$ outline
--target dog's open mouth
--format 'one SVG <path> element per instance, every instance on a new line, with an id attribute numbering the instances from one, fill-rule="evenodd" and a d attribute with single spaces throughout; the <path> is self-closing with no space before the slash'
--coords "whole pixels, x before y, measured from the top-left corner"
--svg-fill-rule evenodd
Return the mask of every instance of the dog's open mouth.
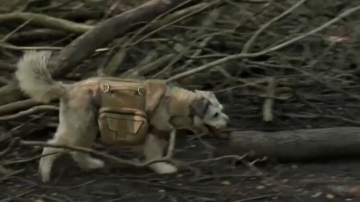
<path id="1" fill-rule="evenodd" d="M 218 129 L 215 128 L 215 127 L 205 124 L 204 123 L 205 128 L 206 128 L 210 135 L 217 137 L 217 138 L 224 137 L 223 133 Z"/>

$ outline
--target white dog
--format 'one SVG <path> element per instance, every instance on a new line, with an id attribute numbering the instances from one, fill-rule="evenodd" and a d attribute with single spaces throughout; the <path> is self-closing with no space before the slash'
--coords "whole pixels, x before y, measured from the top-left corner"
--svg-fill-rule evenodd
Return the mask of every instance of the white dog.
<path id="1" fill-rule="evenodd" d="M 99 127 L 98 122 L 99 109 L 94 102 L 99 89 L 99 81 L 104 77 L 97 77 L 91 78 L 72 84 L 65 84 L 53 80 L 48 69 L 48 63 L 52 52 L 40 51 L 42 52 L 29 52 L 25 53 L 22 59 L 18 62 L 16 76 L 19 82 L 20 89 L 35 100 L 43 103 L 47 103 L 55 99 L 60 99 L 59 125 L 53 138 L 47 142 L 52 143 L 71 146 L 91 147 L 97 135 Z M 170 132 L 173 128 L 187 128 L 191 130 L 199 130 L 210 129 L 210 132 L 217 133 L 219 129 L 226 127 L 229 121 L 229 117 L 223 112 L 223 107 L 219 102 L 213 93 L 206 91 L 191 91 L 178 87 L 168 85 L 166 88 L 166 93 L 167 100 L 171 98 L 175 102 L 180 101 L 194 113 L 189 113 L 184 117 L 185 108 L 178 110 L 168 104 L 165 98 L 161 98 L 149 118 L 149 124 L 158 130 Z M 162 157 L 165 145 L 159 136 L 153 135 L 150 130 L 144 145 L 144 154 L 147 161 L 158 159 Z M 71 152 L 73 158 L 82 169 L 98 169 L 104 167 L 104 161 L 96 159 L 87 154 L 78 152 Z M 43 182 L 49 182 L 53 162 L 61 154 L 54 154 L 42 157 L 40 161 L 39 172 Z M 164 174 L 177 172 L 177 168 L 173 165 L 165 162 L 159 162 L 154 164 L 150 165 L 151 169 L 160 174 Z M 51 148 L 43 148 L 43 155 L 59 151 L 63 149 Z M 179 112 L 177 127 L 170 123 L 170 119 L 178 115 Z"/>

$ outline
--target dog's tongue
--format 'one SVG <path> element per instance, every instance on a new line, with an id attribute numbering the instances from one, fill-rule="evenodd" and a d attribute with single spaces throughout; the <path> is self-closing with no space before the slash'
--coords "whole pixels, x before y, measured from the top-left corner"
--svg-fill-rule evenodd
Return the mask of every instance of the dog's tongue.
<path id="1" fill-rule="evenodd" d="M 226 135 L 222 133 L 222 132 L 215 128 L 211 126 L 207 125 L 206 124 L 206 128 L 210 131 L 208 132 L 212 133 L 215 137 L 220 138 L 224 138 Z"/>

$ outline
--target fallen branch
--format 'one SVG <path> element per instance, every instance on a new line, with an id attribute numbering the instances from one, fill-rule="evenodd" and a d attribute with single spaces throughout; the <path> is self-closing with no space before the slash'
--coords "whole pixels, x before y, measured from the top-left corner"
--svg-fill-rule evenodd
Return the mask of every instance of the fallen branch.
<path id="1" fill-rule="evenodd" d="M 181 0 L 172 0 L 164 1 L 152 0 L 134 9 L 108 19 L 104 21 L 75 40 L 63 49 L 61 51 L 54 59 L 52 68 L 54 77 L 60 77 L 68 74 L 71 70 L 93 54 L 94 51 L 112 40 L 114 37 L 124 35 L 132 25 L 139 23 L 146 23 L 150 22 L 158 16 L 170 11 L 174 11 L 179 8 L 193 5 L 201 1 L 199 0 L 189 0 L 185 2 Z M 1 105 L 20 100 L 24 95 L 19 91 L 16 81 L 0 88 L 0 98 L 1 96 L 0 105 Z"/>
<path id="2" fill-rule="evenodd" d="M 269 78 L 269 83 L 265 91 L 266 97 L 263 104 L 263 120 L 266 121 L 272 121 L 273 119 L 273 107 L 275 94 L 276 88 L 276 79 L 272 77 L 273 78 Z"/>
<path id="3" fill-rule="evenodd" d="M 0 115 L 2 115 L 10 113 L 16 111 L 21 110 L 35 106 L 41 104 L 32 99 L 26 99 L 28 100 L 23 100 L 7 104 L 0 106 Z"/>
<path id="4" fill-rule="evenodd" d="M 49 29 L 43 28 L 45 29 L 39 29 L 24 31 L 18 32 L 11 35 L 11 36 L 5 41 L 10 43 L 15 42 L 19 42 L 33 41 L 33 42 L 52 39 L 58 39 L 63 38 L 67 36 L 67 32 L 57 30 Z"/>
<path id="5" fill-rule="evenodd" d="M 29 21 L 30 24 L 33 24 L 39 26 L 67 32 L 79 34 L 82 34 L 93 28 L 93 26 L 91 26 L 62 19 L 49 16 L 41 14 L 29 13 L 24 13 L 12 13 L 4 14 L 0 15 L 0 23 L 3 22 L 14 21 L 14 20 L 18 21 L 22 21 L 24 22 Z"/>
<path id="6" fill-rule="evenodd" d="M 8 147 L 8 148 L 1 152 L 0 153 L 0 158 L 2 158 L 11 152 L 18 143 L 17 141 L 12 141 Z M 7 169 L 2 165 L 0 165 L 0 173 L 3 175 L 7 175 L 12 172 L 13 172 L 12 170 L 8 169 Z"/>
<path id="7" fill-rule="evenodd" d="M 275 159 L 279 161 L 290 162 L 315 160 L 318 159 L 335 159 L 335 158 L 360 156 L 360 142 L 359 140 L 360 128 L 352 127 L 340 127 L 338 128 L 315 129 L 287 131 L 273 132 L 243 131 L 232 132 L 229 136 L 230 140 L 230 152 L 233 154 L 242 155 L 251 152 L 255 155 L 246 157 L 256 158 L 254 159 L 265 157 L 269 159 Z"/>
<path id="8" fill-rule="evenodd" d="M 43 105 L 41 106 L 36 106 L 27 110 L 19 112 L 19 113 L 11 115 L 4 116 L 0 116 L 0 120 L 2 121 L 9 120 L 17 118 L 28 115 L 34 113 L 38 111 L 58 111 L 59 109 L 59 107 L 48 105 Z"/>
<path id="9" fill-rule="evenodd" d="M 79 37 L 61 51 L 57 58 L 57 59 L 53 74 L 56 76 L 62 76 L 66 74 L 74 67 L 90 56 L 93 52 L 113 39 L 114 37 L 124 35 L 129 29 L 131 25 L 138 23 L 148 23 L 160 15 L 181 5 L 184 6 L 184 1 L 180 0 L 172 0 L 164 1 L 152 0 L 134 9 L 108 19 L 104 21 L 88 32 Z M 199 2 L 199 0 L 187 0 L 186 7 Z"/>
<path id="10" fill-rule="evenodd" d="M 16 140 L 14 139 L 10 144 L 7 149 L 3 150 L 5 151 L 0 152 L 0 158 L 4 157 L 5 156 L 11 152 L 14 148 L 17 144 L 18 146 L 18 140 Z"/>
<path id="11" fill-rule="evenodd" d="M 176 131 L 177 130 L 173 130 L 170 135 L 169 145 L 168 147 L 166 156 L 160 159 L 152 160 L 148 162 L 140 163 L 135 162 L 130 160 L 125 160 L 112 155 L 110 155 L 104 152 L 95 151 L 95 150 L 89 148 L 70 146 L 52 144 L 43 142 L 35 141 L 28 141 L 20 140 L 19 138 L 15 138 L 8 149 L 3 152 L 4 153 L 3 155 L 7 154 L 13 147 L 15 145 L 28 146 L 49 147 L 60 148 L 73 151 L 88 153 L 93 155 L 104 159 L 117 164 L 123 164 L 132 166 L 137 167 L 145 167 L 151 164 L 158 162 L 172 162 L 172 158 L 175 145 Z M 1 158 L 1 153 L 0 156 Z"/>
<path id="12" fill-rule="evenodd" d="M 262 32 L 272 24 L 275 22 L 276 22 L 288 15 L 301 5 L 305 3 L 308 0 L 300 0 L 299 2 L 295 4 L 291 7 L 285 11 L 281 14 L 277 16 L 260 27 L 256 32 L 246 43 L 243 47 L 241 54 L 242 52 L 242 54 L 247 53 L 248 53 L 251 48 L 258 37 Z"/>
<path id="13" fill-rule="evenodd" d="M 358 6 L 347 10 L 331 20 L 316 28 L 304 34 L 294 38 L 286 41 L 280 44 L 262 51 L 255 53 L 246 53 L 242 54 L 242 53 L 225 57 L 222 58 L 214 61 L 193 69 L 184 72 L 176 75 L 166 80 L 169 82 L 172 82 L 179 79 L 189 76 L 194 74 L 214 67 L 230 61 L 245 58 L 252 58 L 267 54 L 271 52 L 276 51 L 285 47 L 295 42 L 303 39 L 309 36 L 321 31 L 344 18 L 357 11 L 360 10 L 360 6 Z"/>

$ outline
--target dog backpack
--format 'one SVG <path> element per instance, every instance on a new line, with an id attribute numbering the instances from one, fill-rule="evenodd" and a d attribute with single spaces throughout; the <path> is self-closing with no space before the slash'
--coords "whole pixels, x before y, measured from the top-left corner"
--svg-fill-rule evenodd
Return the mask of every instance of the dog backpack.
<path id="1" fill-rule="evenodd" d="M 150 118 L 152 112 L 155 108 L 166 91 L 166 82 L 163 80 L 145 80 L 117 79 L 107 78 L 99 82 L 100 96 L 100 105 L 98 122 L 102 141 L 106 144 L 125 146 L 130 146 L 139 145 L 144 143 L 148 134 L 149 126 L 148 118 Z"/>

